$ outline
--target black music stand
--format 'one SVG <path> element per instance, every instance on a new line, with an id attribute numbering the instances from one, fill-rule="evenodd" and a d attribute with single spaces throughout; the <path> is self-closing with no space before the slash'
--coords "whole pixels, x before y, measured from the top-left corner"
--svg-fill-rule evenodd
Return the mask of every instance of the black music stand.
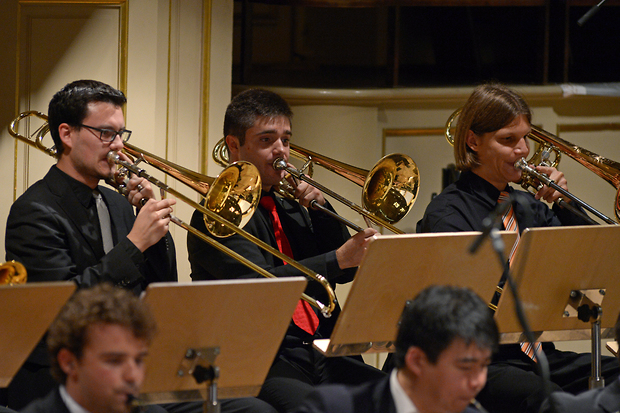
<path id="1" fill-rule="evenodd" d="M 620 307 L 620 289 L 614 288 L 620 267 L 620 255 L 613 251 L 620 243 L 620 226 L 580 226 L 574 227 L 535 228 L 524 230 L 511 266 L 511 272 L 518 288 L 526 317 L 537 341 L 552 341 L 573 340 L 590 338 L 592 342 L 592 376 L 590 380 L 590 387 L 603 387 L 604 381 L 600 376 L 601 354 L 601 337 L 613 336 L 613 329 Z M 513 294 L 506 289 L 500 300 L 496 317 L 500 329 L 502 343 L 526 341 L 515 315 Z"/>
<path id="2" fill-rule="evenodd" d="M 205 410 L 218 411 L 217 392 L 223 398 L 256 396 L 259 391 L 283 339 L 298 301 L 307 283 L 304 277 L 288 277 L 284 278 L 213 281 L 186 283 L 154 283 L 149 285 L 143 299 L 151 308 L 157 320 L 159 332 L 149 350 L 146 375 L 141 391 L 140 399 L 144 404 L 197 400 L 206 400 Z"/>
<path id="3" fill-rule="evenodd" d="M 358 270 L 343 308 L 330 339 L 314 340 L 314 346 L 326 356 L 338 356 L 378 352 L 394 351 L 393 344 L 397 331 L 397 325 L 406 302 L 426 287 L 433 284 L 455 285 L 470 287 L 484 299 L 491 301 L 502 274 L 502 269 L 489 243 L 485 242 L 473 256 L 469 251 L 469 247 L 480 234 L 479 232 L 461 232 L 457 233 L 442 233 L 381 236 L 371 244 Z M 506 254 L 516 239 L 516 233 L 501 232 L 501 236 L 506 241 Z"/>
<path id="4" fill-rule="evenodd" d="M 76 289 L 75 282 L 41 282 L 34 283 L 7 285 L 0 286 L 0 337 L 0 354 L 2 354 L 2 363 L 0 363 L 0 388 L 7 387 L 16 373 L 41 339 L 60 310 Z"/>

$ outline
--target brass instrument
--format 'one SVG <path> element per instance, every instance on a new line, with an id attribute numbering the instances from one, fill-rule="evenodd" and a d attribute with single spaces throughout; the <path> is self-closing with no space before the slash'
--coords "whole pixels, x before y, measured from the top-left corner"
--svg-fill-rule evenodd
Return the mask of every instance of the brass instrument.
<path id="1" fill-rule="evenodd" d="M 415 163 L 409 156 L 401 154 L 388 155 L 381 159 L 370 171 L 346 164 L 290 143 L 290 155 L 305 162 L 304 166 L 299 170 L 289 167 L 284 160 L 275 160 L 274 169 L 283 169 L 295 177 L 304 181 L 326 193 L 362 215 L 367 219 L 397 234 L 404 232 L 391 225 L 404 217 L 410 210 L 414 203 L 418 193 L 420 180 L 419 171 Z M 327 188 L 302 172 L 315 163 L 345 178 L 358 185 L 363 187 L 362 196 L 363 208 Z M 212 157 L 217 163 L 225 167 L 229 162 L 229 155 L 224 139 L 220 139 L 213 150 Z M 288 187 L 288 183 L 284 180 L 281 184 L 278 192 L 290 199 L 294 198 Z M 336 217 L 358 231 L 362 229 L 339 216 Z M 330 210 L 325 211 L 332 215 Z"/>
<path id="2" fill-rule="evenodd" d="M 164 191 L 185 202 L 205 215 L 205 223 L 212 223 L 218 236 L 226 236 L 236 233 L 281 259 L 324 287 L 330 302 L 326 305 L 305 294 L 301 298 L 320 310 L 325 317 L 329 317 L 336 306 L 335 294 L 328 281 L 322 276 L 295 261 L 236 225 L 245 225 L 251 216 L 236 213 L 249 210 L 253 213 L 260 197 L 261 186 L 259 173 L 250 162 L 235 163 L 228 168 L 217 178 L 211 178 L 188 170 L 131 145 L 125 144 L 129 155 L 137 158 L 180 180 L 204 196 L 206 191 L 206 208 L 151 176 L 143 169 L 134 164 L 121 160 L 117 152 L 112 151 L 108 152 L 108 160 L 147 180 Z M 170 220 L 221 252 L 237 260 L 262 276 L 271 278 L 275 276 L 234 251 L 202 233 L 177 217 L 172 216 Z M 49 131 L 49 126 L 39 128 L 36 133 L 36 141 L 17 132 L 18 121 L 33 115 L 47 121 L 46 115 L 33 111 L 23 113 L 9 125 L 9 133 L 16 138 L 55 157 L 56 152 L 54 148 L 47 148 L 42 143 L 43 136 Z M 238 191 L 239 182 L 251 183 L 250 188 L 241 188 L 247 192 Z M 214 206 L 225 217 L 207 208 Z M 230 222 L 228 218 L 233 219 L 236 223 Z M 247 204 L 255 205 L 249 208 Z"/>
<path id="3" fill-rule="evenodd" d="M 201 174 L 183 167 L 151 153 L 145 151 L 125 141 L 123 151 L 133 159 L 135 166 L 142 161 L 150 165 L 185 184 L 205 198 L 206 207 L 228 221 L 241 228 L 249 221 L 255 211 L 260 199 L 261 187 L 260 174 L 254 165 L 248 162 L 235 162 L 225 169 L 215 178 Z M 213 235 L 221 238 L 233 235 L 233 231 L 220 224 L 205 214 L 204 220 L 207 230 Z"/>
<path id="4" fill-rule="evenodd" d="M 13 260 L 0 264 L 0 285 L 6 285 L 21 284 L 26 283 L 27 279 L 27 272 L 23 264 Z"/>
<path id="5" fill-rule="evenodd" d="M 608 182 L 617 189 L 615 204 L 615 215 L 620 220 L 620 163 L 610 160 L 560 138 L 536 126 L 531 125 L 531 131 L 526 137 L 537 143 L 536 147 L 528 160 L 518 161 L 514 166 L 523 170 L 521 185 L 526 190 L 536 192 L 543 183 L 553 187 L 554 182 L 545 175 L 531 168 L 526 165 L 539 165 L 557 167 L 560 161 L 562 153 L 566 154 L 573 159 Z M 569 198 L 574 200 L 586 209 L 607 223 L 617 225 L 616 221 L 606 216 L 560 187 L 553 188 Z M 457 109 L 449 118 L 446 123 L 445 136 L 450 144 L 454 146 L 454 137 L 451 131 L 453 123 L 460 113 L 461 109 Z M 561 204 L 574 210 L 570 204 L 565 203 Z M 553 152 L 553 158 L 550 157 Z"/>

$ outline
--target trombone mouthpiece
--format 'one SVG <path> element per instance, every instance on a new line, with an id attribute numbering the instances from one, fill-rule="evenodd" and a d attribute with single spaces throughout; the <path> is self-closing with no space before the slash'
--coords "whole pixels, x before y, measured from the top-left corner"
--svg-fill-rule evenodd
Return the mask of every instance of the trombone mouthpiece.
<path id="1" fill-rule="evenodd" d="M 107 154 L 107 158 L 109 163 L 113 164 L 114 163 L 119 159 L 119 154 L 114 151 L 109 151 Z"/>
<path id="2" fill-rule="evenodd" d="M 287 163 L 281 158 L 276 158 L 278 159 L 274 160 L 273 165 L 274 169 L 279 170 L 283 170 L 287 167 Z"/>
<path id="3" fill-rule="evenodd" d="M 515 162 L 514 167 L 517 169 L 524 170 L 528 167 L 527 163 L 524 158 L 522 158 Z"/>

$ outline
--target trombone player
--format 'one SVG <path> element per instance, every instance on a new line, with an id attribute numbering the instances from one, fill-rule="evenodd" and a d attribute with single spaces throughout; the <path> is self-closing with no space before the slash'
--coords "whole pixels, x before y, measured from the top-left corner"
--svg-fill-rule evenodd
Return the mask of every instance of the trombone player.
<path id="1" fill-rule="evenodd" d="M 515 190 L 508 184 L 520 182 L 522 172 L 515 167 L 515 162 L 530 155 L 527 137 L 531 130 L 531 110 L 521 95 L 501 84 L 490 83 L 477 86 L 461 110 L 454 140 L 454 151 L 457 167 L 461 174 L 458 180 L 444 189 L 427 207 L 422 220 L 417 223 L 417 232 L 437 232 L 482 231 L 483 220 L 504 202 L 509 205 L 509 199 L 517 200 L 506 210 L 503 229 L 521 231 L 528 227 L 544 227 L 588 224 L 583 218 L 556 204 L 551 208 L 541 201 L 554 202 L 562 195 L 554 189 L 544 185 L 534 194 Z M 530 349 L 541 345 L 548 359 L 551 372 L 552 391 L 563 390 L 576 393 L 587 389 L 590 370 L 590 355 L 556 350 L 553 343 L 522 343 L 502 345 L 489 368 L 487 384 L 477 398 L 489 412 L 537 412 L 544 397 L 541 378 L 535 374 L 536 365 Z M 562 188 L 567 189 L 567 181 L 563 173 L 551 166 L 536 166 L 537 170 L 546 174 Z M 618 373 L 617 363 L 610 358 L 603 360 L 603 369 L 605 377 L 615 377 Z"/>
<path id="2" fill-rule="evenodd" d="M 152 281 L 177 281 L 176 259 L 174 244 L 168 230 L 171 208 L 175 201 L 171 199 L 156 201 L 149 181 L 134 176 L 127 183 L 129 202 L 116 192 L 99 185 L 102 180 L 113 180 L 116 168 L 107 162 L 108 151 L 120 152 L 132 132 L 126 129 L 122 107 L 127 101 L 122 92 L 104 83 L 93 80 L 79 80 L 68 84 L 53 96 L 48 109 L 50 130 L 55 145 L 57 160 L 45 177 L 32 185 L 13 203 L 8 217 L 5 243 L 7 259 L 19 261 L 26 267 L 29 282 L 73 280 L 79 287 L 89 287 L 105 281 L 131 290 L 138 294 Z M 49 361 L 43 341 L 35 349 L 8 388 L 8 406 L 18 410 L 35 398 L 44 396 L 55 385 L 49 373 Z M 143 206 L 139 203 L 142 198 L 149 199 Z M 139 211 L 136 217 L 133 206 Z"/>
<path id="3" fill-rule="evenodd" d="M 308 207 L 313 200 L 331 209 L 320 191 L 304 182 L 295 182 L 289 176 L 288 181 L 294 188 L 294 201 L 274 194 L 286 172 L 274 169 L 273 164 L 278 157 L 288 162 L 292 112 L 286 100 L 273 92 L 251 88 L 235 96 L 227 108 L 224 123 L 224 135 L 231 162 L 242 160 L 251 162 L 259 170 L 262 181 L 262 193 L 260 206 L 243 229 L 324 277 L 332 284 L 351 282 L 366 248 L 377 232 L 369 227 L 351 238 L 344 224 L 331 217 Z M 326 359 L 312 348 L 312 339 L 330 336 L 338 311 L 328 320 L 300 301 L 281 347 L 258 397 L 273 405 L 281 413 L 295 408 L 316 384 L 333 382 L 353 384 L 383 376 L 382 372 L 365 364 L 360 360 L 347 357 Z M 188 248 L 193 280 L 206 280 L 259 277 L 238 262 L 188 233 Z M 276 276 L 302 275 L 299 271 L 238 235 L 220 240 L 223 244 Z M 311 280 L 305 294 L 325 302 L 324 290 Z M 196 210 L 190 224 L 207 233 L 202 214 Z"/>

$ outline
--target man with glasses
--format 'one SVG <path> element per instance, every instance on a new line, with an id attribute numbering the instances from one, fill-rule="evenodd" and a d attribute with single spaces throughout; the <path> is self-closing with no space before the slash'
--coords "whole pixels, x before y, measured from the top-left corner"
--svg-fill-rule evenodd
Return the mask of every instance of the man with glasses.
<path id="1" fill-rule="evenodd" d="M 173 199 L 156 200 L 150 184 L 145 179 L 133 176 L 127 182 L 127 200 L 117 192 L 98 184 L 103 180 L 114 181 L 117 167 L 108 162 L 107 155 L 111 150 L 127 161 L 127 156 L 120 152 L 132 132 L 126 130 L 122 107 L 126 102 L 125 94 L 108 85 L 94 80 L 79 80 L 66 85 L 51 100 L 48 111 L 50 131 L 56 147 L 58 160 L 43 179 L 33 184 L 13 205 L 8 217 L 5 245 L 7 259 L 22 262 L 28 271 L 28 282 L 73 280 L 80 288 L 106 282 L 129 289 L 138 294 L 152 281 L 177 281 L 176 258 L 173 241 L 168 231 L 172 207 L 175 203 Z M 49 373 L 49 360 L 42 340 L 8 387 L 8 406 L 18 411 L 34 398 L 44 396 L 55 384 Z"/>

